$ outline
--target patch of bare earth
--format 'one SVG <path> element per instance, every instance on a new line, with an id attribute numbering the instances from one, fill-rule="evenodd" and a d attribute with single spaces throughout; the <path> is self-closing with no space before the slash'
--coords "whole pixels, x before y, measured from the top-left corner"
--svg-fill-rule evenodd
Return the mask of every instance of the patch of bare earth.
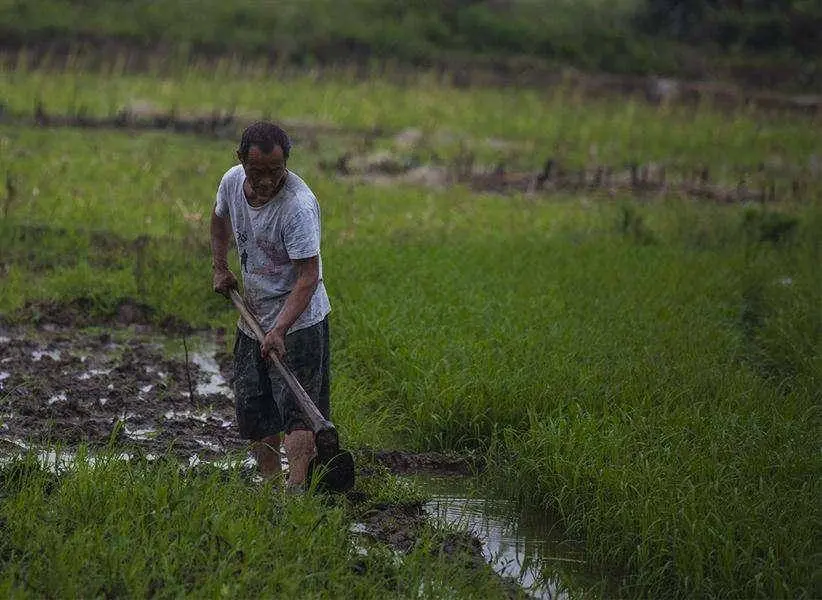
<path id="1" fill-rule="evenodd" d="M 5 440 L 35 446 L 58 444 L 70 448 L 79 444 L 139 448 L 147 452 L 214 457 L 245 447 L 233 429 L 233 402 L 228 395 L 221 393 L 197 393 L 196 388 L 211 379 L 197 363 L 167 356 L 160 344 L 136 332 L 123 339 L 116 339 L 109 333 L 85 333 L 79 330 L 52 325 L 34 330 L 11 329 L 4 332 L 0 349 L 2 436 Z M 63 318 L 67 312 L 56 312 Z"/>
<path id="2" fill-rule="evenodd" d="M 225 331 L 195 331 L 185 323 L 170 318 L 154 325 L 152 308 L 136 301 L 125 299 L 101 318 L 91 316 L 91 301 L 83 298 L 65 303 L 40 301 L 24 307 L 28 318 L 0 319 L 0 438 L 8 445 L 41 446 L 58 444 L 67 449 L 83 444 L 95 447 L 109 446 L 158 454 L 172 453 L 186 459 L 195 454 L 204 461 L 247 450 L 247 442 L 238 437 L 231 386 L 233 374 L 232 356 L 226 350 Z M 467 475 L 482 469 L 473 458 L 426 453 L 363 449 L 356 452 L 360 471 L 366 472 L 378 465 L 398 474 L 429 473 L 443 475 Z"/>

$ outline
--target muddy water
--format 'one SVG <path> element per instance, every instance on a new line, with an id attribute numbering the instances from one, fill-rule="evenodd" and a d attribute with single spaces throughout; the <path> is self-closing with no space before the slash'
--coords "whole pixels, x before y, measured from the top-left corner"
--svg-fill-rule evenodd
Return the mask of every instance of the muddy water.
<path id="1" fill-rule="evenodd" d="M 431 519 L 462 531 L 467 531 L 481 542 L 483 558 L 502 578 L 515 583 L 534 599 L 568 599 L 585 589 L 585 597 L 592 597 L 593 590 L 599 586 L 599 576 L 591 572 L 585 562 L 582 546 L 567 539 L 558 523 L 539 513 L 522 513 L 511 503 L 498 499 L 489 498 L 475 488 L 476 482 L 468 478 L 451 478 L 415 477 L 415 482 L 432 495 L 423 509 Z"/>

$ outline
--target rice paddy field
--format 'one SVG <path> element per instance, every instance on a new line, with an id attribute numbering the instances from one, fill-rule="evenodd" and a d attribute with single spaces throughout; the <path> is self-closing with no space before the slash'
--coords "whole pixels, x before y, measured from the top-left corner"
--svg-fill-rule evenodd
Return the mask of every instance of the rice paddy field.
<path id="1" fill-rule="evenodd" d="M 586 565 L 603 580 L 562 591 L 570 597 L 814 598 L 822 595 L 820 516 L 820 398 L 822 387 L 822 146 L 817 118 L 710 107 L 651 106 L 632 98 L 581 99 L 566 90 L 458 89 L 434 74 L 421 74 L 403 84 L 336 71 L 286 73 L 228 59 L 215 68 L 127 74 L 114 61 L 104 69 L 29 69 L 23 56 L 5 57 L 0 83 L 0 176 L 7 182 L 0 200 L 0 313 L 11 336 L 36 337 L 49 309 L 83 306 L 83 317 L 68 334 L 104 330 L 125 303 L 140 303 L 151 326 L 231 331 L 236 317 L 225 299 L 212 293 L 208 224 L 218 181 L 232 164 L 241 125 L 260 116 L 280 120 L 295 138 L 289 167 L 309 182 L 322 204 L 324 277 L 332 301 L 333 417 L 347 446 L 482 457 L 484 489 L 533 511 L 556 515 L 567 537 L 584 544 Z M 319 495 L 287 496 L 275 486 L 254 485 L 239 471 L 179 470 L 175 461 L 92 459 L 81 436 L 67 440 L 58 426 L 32 443 L 72 446 L 78 467 L 52 472 L 26 456 L 4 464 L 0 515 L 3 528 L 0 586 L 8 596 L 247 596 L 484 598 L 523 595 L 443 545 L 445 531 L 425 528 L 401 558 L 379 543 L 363 554 L 352 550 L 351 522 L 376 506 L 403 504 L 425 494 L 382 472 L 362 477 L 367 504 Z M 173 131 L 173 127 L 57 127 L 49 114 L 98 119 L 118 116 L 232 116 L 205 134 Z M 581 175 L 583 184 L 501 188 L 495 183 L 539 173 L 549 159 Z M 587 186 L 592 171 L 641 165 L 666 181 L 652 188 L 617 179 Z M 5 419 L 11 423 L 26 373 L 12 373 L 0 393 Z M 728 194 L 702 195 L 689 182 L 706 180 Z M 403 176 L 423 169 L 441 175 L 432 182 Z M 758 199 L 730 194 L 742 188 L 767 192 Z M 103 453 L 122 450 L 113 435 Z M 362 168 L 334 168 L 343 159 Z"/>

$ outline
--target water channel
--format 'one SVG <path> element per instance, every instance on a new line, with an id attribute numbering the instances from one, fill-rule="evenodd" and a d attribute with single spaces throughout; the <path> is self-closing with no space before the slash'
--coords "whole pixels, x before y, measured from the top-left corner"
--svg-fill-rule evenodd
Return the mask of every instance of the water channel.
<path id="1" fill-rule="evenodd" d="M 524 512 L 507 500 L 491 497 L 476 487 L 477 482 L 469 478 L 415 476 L 411 479 L 430 496 L 423 509 L 431 519 L 446 526 L 469 532 L 480 541 L 484 558 L 499 576 L 514 582 L 533 598 L 543 600 L 570 599 L 583 591 L 586 598 L 600 596 L 596 591 L 602 584 L 602 578 L 587 565 L 582 545 L 567 538 L 561 526 L 546 514 L 534 511 Z"/>

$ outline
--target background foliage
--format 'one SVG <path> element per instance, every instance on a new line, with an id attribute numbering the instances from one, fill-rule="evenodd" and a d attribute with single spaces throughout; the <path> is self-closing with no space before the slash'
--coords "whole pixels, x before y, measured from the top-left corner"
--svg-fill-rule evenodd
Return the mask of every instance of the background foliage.
<path id="1" fill-rule="evenodd" d="M 6 46 L 18 47 L 33 44 L 103 44 L 116 38 L 118 43 L 156 50 L 158 44 L 187 52 L 255 54 L 292 64 L 388 61 L 417 65 L 474 65 L 520 71 L 540 66 L 564 66 L 626 74 L 662 74 L 692 77 L 735 76 L 746 78 L 750 69 L 767 69 L 785 85 L 811 87 L 819 85 L 820 38 L 817 34 L 822 23 L 820 3 L 809 0 L 623 0 L 608 2 L 601 0 L 463 0 L 390 2 L 385 0 L 351 0 L 342 4 L 326 0 L 259 2 L 244 0 L 228 3 L 217 0 L 170 0 L 165 2 L 80 0 L 0 0 L 0 35 Z"/>

